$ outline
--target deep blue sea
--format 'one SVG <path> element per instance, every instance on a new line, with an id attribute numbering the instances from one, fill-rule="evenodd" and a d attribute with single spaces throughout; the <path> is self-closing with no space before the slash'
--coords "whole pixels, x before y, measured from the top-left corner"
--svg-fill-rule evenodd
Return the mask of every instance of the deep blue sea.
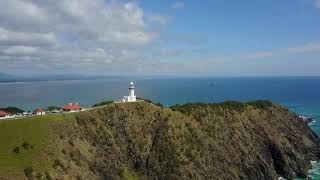
<path id="1" fill-rule="evenodd" d="M 0 83 L 0 107 L 12 106 L 16 106 L 26 110 L 32 110 L 39 107 L 46 107 L 50 105 L 55 105 L 62 106 L 67 103 L 72 102 L 78 102 L 84 106 L 89 106 L 97 102 L 105 100 L 118 100 L 128 93 L 128 85 L 129 81 L 134 80 L 136 93 L 137 97 L 143 97 L 163 104 L 167 106 L 189 102 L 220 102 L 229 100 L 242 101 L 242 102 L 260 99 L 264 99 L 285 105 L 298 114 L 305 115 L 313 117 L 316 122 L 309 126 L 320 136 L 320 77 L 220 77 L 184 78 L 150 78 L 136 77 L 134 78 L 115 78 L 95 80 L 53 81 L 10 83 Z"/>

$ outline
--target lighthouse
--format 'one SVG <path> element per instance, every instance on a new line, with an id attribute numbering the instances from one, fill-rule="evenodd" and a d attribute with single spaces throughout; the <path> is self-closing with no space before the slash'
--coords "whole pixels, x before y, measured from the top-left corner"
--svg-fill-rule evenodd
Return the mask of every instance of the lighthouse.
<path id="1" fill-rule="evenodd" d="M 134 91 L 134 83 L 131 81 L 129 84 L 129 96 L 124 96 L 123 102 L 135 102 L 136 101 L 136 97 Z"/>
<path id="2" fill-rule="evenodd" d="M 134 83 L 131 81 L 129 85 L 129 97 L 135 97 L 134 90 Z"/>

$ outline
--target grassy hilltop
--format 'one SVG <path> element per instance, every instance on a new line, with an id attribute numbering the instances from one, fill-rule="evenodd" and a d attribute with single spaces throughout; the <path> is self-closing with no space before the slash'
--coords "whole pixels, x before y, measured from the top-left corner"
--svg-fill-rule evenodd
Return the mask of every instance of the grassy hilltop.
<path id="1" fill-rule="evenodd" d="M 58 115 L 36 116 L 24 119 L 18 120 L 10 120 L 0 121 L 0 178 L 9 179 L 17 176 L 21 178 L 21 179 L 25 176 L 23 172 L 25 168 L 32 167 L 40 171 L 45 171 L 51 168 L 51 163 L 49 159 L 45 153 L 49 144 L 49 139 L 51 139 L 53 125 L 62 122 L 72 122 L 72 118 L 74 118 L 74 114 L 69 114 L 67 115 Z"/>
<path id="2" fill-rule="evenodd" d="M 118 104 L 111 104 L 89 111 L 64 115 L 41 116 L 20 120 L 0 121 L 0 179 L 33 179 L 176 179 L 276 179 L 280 176 L 290 179 L 296 175 L 305 176 L 310 164 L 309 160 L 319 160 L 319 141 L 317 136 L 293 113 L 281 106 L 273 104 L 267 101 L 259 101 L 250 103 L 229 102 L 220 104 L 193 104 L 177 105 L 170 108 L 162 108 L 146 102 Z"/>

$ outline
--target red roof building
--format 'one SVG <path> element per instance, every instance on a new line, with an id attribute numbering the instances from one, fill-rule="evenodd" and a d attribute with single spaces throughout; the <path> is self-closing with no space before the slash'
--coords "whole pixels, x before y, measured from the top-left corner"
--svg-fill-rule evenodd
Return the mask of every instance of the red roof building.
<path id="1" fill-rule="evenodd" d="M 43 108 L 39 108 L 37 109 L 33 112 L 37 115 L 45 115 L 46 113 L 46 112 Z"/>
<path id="2" fill-rule="evenodd" d="M 46 111 L 45 110 L 41 108 L 39 108 L 34 111 L 37 113 L 39 112 L 40 113 L 41 111 L 41 113 Z"/>
<path id="3" fill-rule="evenodd" d="M 80 111 L 82 109 L 80 105 L 77 103 L 70 103 L 66 105 L 63 107 L 64 112 L 65 111 Z"/>
<path id="4" fill-rule="evenodd" d="M 5 117 L 9 115 L 10 114 L 4 111 L 0 110 L 0 117 Z"/>

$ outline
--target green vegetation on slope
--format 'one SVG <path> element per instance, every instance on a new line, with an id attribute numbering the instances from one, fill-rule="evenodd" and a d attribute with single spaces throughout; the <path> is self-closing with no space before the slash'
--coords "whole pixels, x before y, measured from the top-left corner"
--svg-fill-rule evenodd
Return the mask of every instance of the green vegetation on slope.
<path id="1" fill-rule="evenodd" d="M 98 107 L 106 105 L 113 103 L 113 101 L 102 101 L 104 102 L 97 103 L 92 106 L 93 107 Z"/>
<path id="2" fill-rule="evenodd" d="M 141 100 L 146 102 L 149 103 L 153 104 L 160 107 L 164 107 L 163 104 L 162 104 L 159 102 L 154 102 L 149 99 L 144 98 L 140 97 L 137 97 L 137 100 Z"/>
<path id="3" fill-rule="evenodd" d="M 291 178 L 296 175 L 304 176 L 310 164 L 308 160 L 313 158 L 317 159 L 315 151 L 318 143 L 317 136 L 306 126 L 299 119 L 295 114 L 280 106 L 274 105 L 268 101 L 258 101 L 246 103 L 230 102 L 215 104 L 201 104 L 203 103 L 180 105 L 171 108 L 177 112 L 164 108 L 160 108 L 148 103 L 137 103 L 117 104 L 76 115 L 78 125 L 83 128 L 82 132 L 87 133 L 86 137 L 100 150 L 93 161 L 95 166 L 91 167 L 95 173 L 102 177 L 117 178 L 124 169 L 135 172 L 142 178 L 148 177 L 178 179 L 214 179 L 218 176 L 224 179 L 276 179 L 280 176 Z"/>
<path id="4" fill-rule="evenodd" d="M 26 168 L 30 166 L 39 171 L 43 171 L 49 167 L 46 157 L 42 156 L 43 152 L 46 148 L 49 136 L 50 136 L 49 131 L 52 123 L 61 121 L 65 119 L 71 119 L 71 114 L 66 116 L 58 115 L 36 116 L 24 119 L 0 121 L 0 177 L 10 177 L 21 176 L 21 172 Z"/>
<path id="5" fill-rule="evenodd" d="M 271 101 L 265 100 L 257 100 L 259 101 L 255 101 L 244 103 L 233 101 L 228 101 L 220 103 L 189 103 L 181 105 L 177 104 L 170 107 L 173 111 L 179 111 L 185 114 L 189 114 L 191 113 L 193 108 L 199 107 L 203 108 L 205 107 L 209 107 L 213 108 L 217 110 L 231 110 L 240 112 L 244 110 L 246 109 L 244 108 L 251 106 L 260 109 L 265 109 L 269 108 L 273 106 L 273 104 Z"/>
<path id="6" fill-rule="evenodd" d="M 9 113 L 15 114 L 19 113 L 23 113 L 25 111 L 16 107 L 7 107 L 5 108 L 0 108 L 0 110 L 2 110 Z"/>
<path id="7" fill-rule="evenodd" d="M 48 106 L 47 111 L 60 110 L 64 109 L 63 108 L 58 106 Z"/>
<path id="8" fill-rule="evenodd" d="M 92 110 L 69 114 L 64 116 L 41 116 L 23 120 L 9 121 L 0 122 L 0 139 L 5 148 L 0 153 L 7 156 L 0 156 L 0 176 L 9 179 L 13 177 L 38 176 L 44 179 L 144 179 L 148 178 L 159 179 L 217 179 L 217 177 L 224 179 L 276 179 L 280 176 L 290 179 L 296 175 L 305 176 L 307 170 L 310 166 L 309 160 L 319 160 L 319 143 L 318 138 L 295 114 L 280 106 L 267 101 L 259 101 L 246 103 L 230 102 L 216 104 L 205 104 L 199 103 L 180 105 L 176 105 L 170 108 L 164 108 L 145 102 L 112 104 L 96 108 Z M 14 134 L 15 130 L 21 133 Z M 5 172 L 10 170 L 9 175 Z"/>

